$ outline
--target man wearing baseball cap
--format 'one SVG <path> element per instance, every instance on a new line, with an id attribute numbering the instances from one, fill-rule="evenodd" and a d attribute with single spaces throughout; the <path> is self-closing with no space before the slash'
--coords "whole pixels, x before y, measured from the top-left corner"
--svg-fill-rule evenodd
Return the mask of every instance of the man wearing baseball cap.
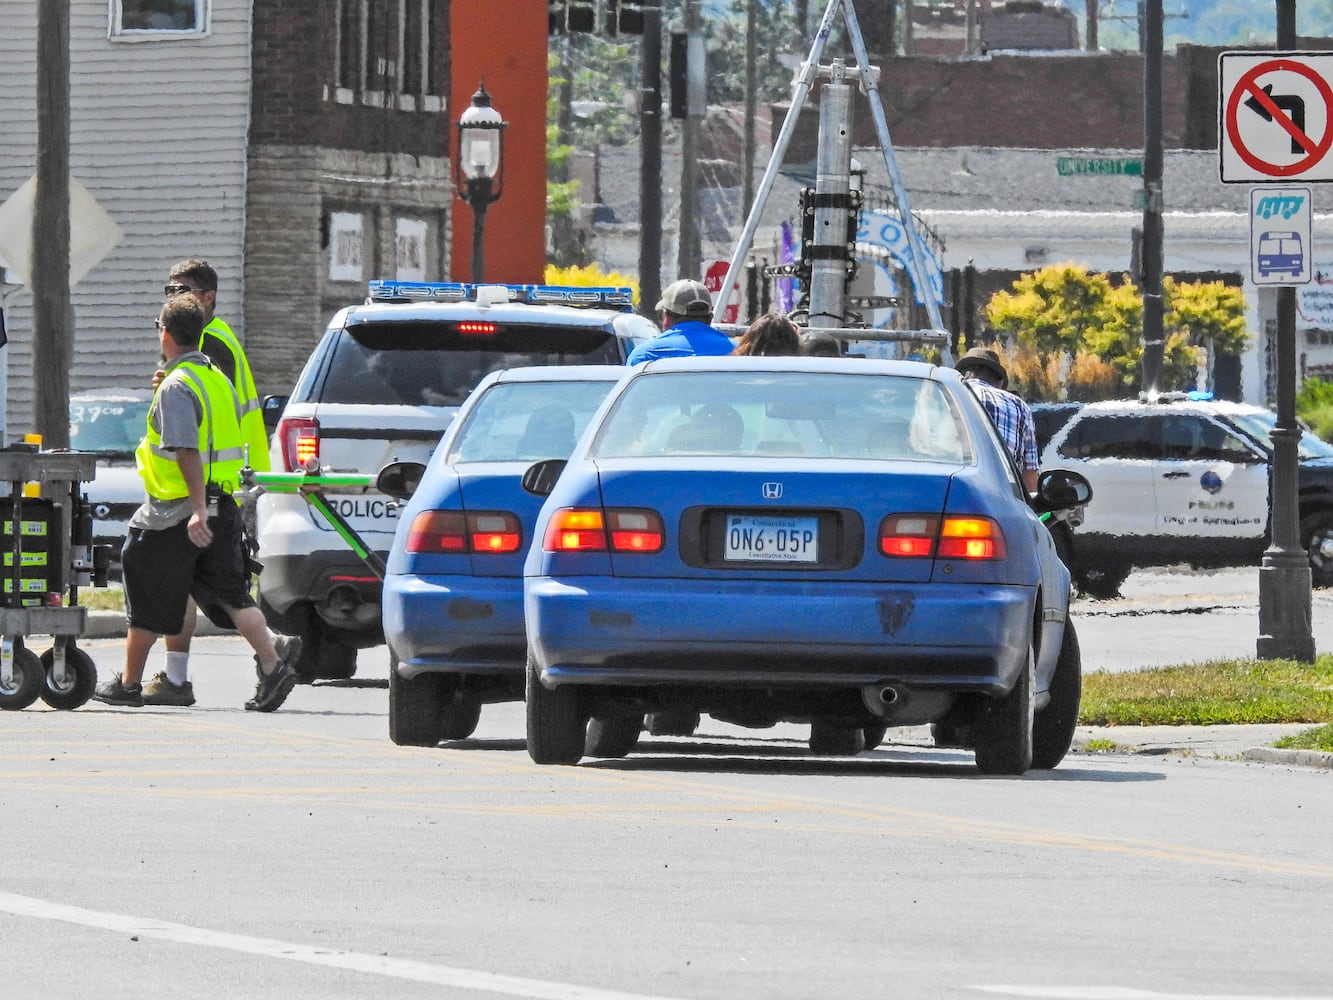
<path id="1" fill-rule="evenodd" d="M 955 368 L 960 372 L 991 418 L 1021 472 L 1024 485 L 1029 494 L 1036 492 L 1039 466 L 1033 417 L 1028 404 L 1014 393 L 1007 391 L 1007 374 L 995 350 L 978 347 L 968 350 L 955 364 Z"/>
<path id="2" fill-rule="evenodd" d="M 636 347 L 627 358 L 627 364 L 633 365 L 652 360 L 675 357 L 729 355 L 736 346 L 731 339 L 710 325 L 713 304 L 711 294 L 702 282 L 691 279 L 681 279 L 667 286 L 655 307 L 661 316 L 662 334 Z"/>

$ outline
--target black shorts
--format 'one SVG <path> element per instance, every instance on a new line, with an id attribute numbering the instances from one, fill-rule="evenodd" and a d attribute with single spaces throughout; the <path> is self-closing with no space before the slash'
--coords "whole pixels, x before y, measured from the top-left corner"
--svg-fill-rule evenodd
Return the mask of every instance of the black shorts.
<path id="1" fill-rule="evenodd" d="M 174 635 L 182 630 L 188 598 L 192 596 L 205 615 L 220 628 L 234 628 L 227 607 L 238 609 L 256 606 L 248 590 L 240 511 L 231 495 L 218 494 L 218 516 L 209 519 L 214 538 L 208 547 L 201 549 L 188 539 L 188 519 L 162 531 L 131 528 L 122 552 L 122 572 L 128 625 L 162 635 Z"/>

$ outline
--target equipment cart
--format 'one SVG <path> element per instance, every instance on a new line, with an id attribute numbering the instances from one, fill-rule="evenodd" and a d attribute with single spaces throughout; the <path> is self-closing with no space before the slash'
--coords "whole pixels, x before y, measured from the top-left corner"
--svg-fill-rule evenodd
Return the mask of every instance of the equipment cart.
<path id="1" fill-rule="evenodd" d="M 70 451 L 40 451 L 31 445 L 15 445 L 0 451 L 0 480 L 10 483 L 9 497 L 0 499 L 0 516 L 3 520 L 3 597 L 0 606 L 0 710 L 22 710 L 40 698 L 53 709 L 75 710 L 91 698 L 98 678 L 93 660 L 74 641 L 87 630 L 87 608 L 78 605 L 78 586 L 105 586 L 110 552 L 107 546 L 92 546 L 91 512 L 80 485 L 94 477 L 96 454 Z M 54 645 L 40 656 L 27 647 L 27 638 L 33 635 L 50 635 Z M 27 495 L 26 484 L 38 484 L 42 495 Z"/>

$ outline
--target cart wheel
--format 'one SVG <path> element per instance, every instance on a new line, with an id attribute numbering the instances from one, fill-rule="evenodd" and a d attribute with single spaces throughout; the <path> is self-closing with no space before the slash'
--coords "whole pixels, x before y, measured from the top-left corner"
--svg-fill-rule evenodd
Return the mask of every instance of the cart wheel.
<path id="1" fill-rule="evenodd" d="M 12 681 L 8 686 L 0 679 L 0 709 L 11 710 L 21 710 L 32 704 L 43 691 L 45 674 L 39 657 L 30 650 L 16 643 L 13 650 Z"/>
<path id="2" fill-rule="evenodd" d="M 60 710 L 73 710 L 83 705 L 91 698 L 96 686 L 97 674 L 94 662 L 87 653 L 70 643 L 65 651 L 65 679 L 63 685 L 58 686 L 52 675 L 54 664 L 54 650 L 48 650 L 41 655 L 40 662 L 43 668 L 44 682 L 40 690 L 40 697 L 50 707 Z"/>

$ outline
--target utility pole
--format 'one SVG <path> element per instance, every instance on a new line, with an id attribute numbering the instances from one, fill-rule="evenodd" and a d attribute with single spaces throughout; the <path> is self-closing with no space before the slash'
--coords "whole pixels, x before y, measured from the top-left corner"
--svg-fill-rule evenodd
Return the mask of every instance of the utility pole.
<path id="1" fill-rule="evenodd" d="M 747 0 L 746 15 L 745 86 L 744 134 L 743 139 L 741 217 L 742 221 L 747 217 L 754 198 L 754 170 L 756 157 L 757 77 L 757 0 Z"/>
<path id="2" fill-rule="evenodd" d="M 1099 51 L 1099 43 L 1098 0 L 1085 0 L 1086 32 L 1085 50 L 1091 52 Z"/>
<path id="3" fill-rule="evenodd" d="M 701 270 L 701 253 L 699 245 L 697 176 L 698 138 L 706 106 L 705 81 L 699 0 L 685 0 L 685 27 L 687 38 L 687 113 L 682 125 L 679 237 L 677 272 L 679 277 L 699 278 Z"/>
<path id="4" fill-rule="evenodd" d="M 1164 349 L 1163 256 L 1163 213 L 1162 86 L 1162 0 L 1146 0 L 1144 19 L 1144 108 L 1145 138 L 1143 180 L 1143 234 L 1141 283 L 1143 307 L 1143 340 L 1142 373 L 1144 391 L 1154 397 L 1159 390 Z"/>
<path id="5" fill-rule="evenodd" d="M 661 7 L 656 2 L 643 6 L 644 27 L 641 42 L 641 85 L 640 104 L 641 166 L 639 192 L 640 200 L 640 252 L 639 259 L 640 293 L 639 312 L 646 317 L 657 319 L 654 307 L 661 293 L 662 143 L 661 47 L 662 43 Z"/>
<path id="6" fill-rule="evenodd" d="M 1277 288 L 1277 355 L 1276 359 L 1277 421 L 1272 433 L 1273 451 L 1270 468 L 1271 542 L 1262 559 L 1259 578 L 1259 634 L 1256 656 L 1265 659 L 1292 659 L 1310 663 L 1316 658 L 1311 625 L 1311 572 L 1308 555 L 1301 544 L 1299 529 L 1298 482 L 1298 446 L 1301 432 L 1295 413 L 1296 346 L 1295 342 L 1296 290 L 1291 284 Z M 1279 53 L 1296 49 L 1295 0 L 1276 0 L 1276 48 Z"/>
<path id="7" fill-rule="evenodd" d="M 33 294 L 33 343 L 32 352 L 35 428 L 46 448 L 69 448 L 69 372 L 72 360 L 73 322 L 70 293 L 70 63 L 69 0 L 43 0 L 38 10 L 36 101 L 37 105 L 37 181 L 33 223 L 32 256 L 29 279 Z"/>

